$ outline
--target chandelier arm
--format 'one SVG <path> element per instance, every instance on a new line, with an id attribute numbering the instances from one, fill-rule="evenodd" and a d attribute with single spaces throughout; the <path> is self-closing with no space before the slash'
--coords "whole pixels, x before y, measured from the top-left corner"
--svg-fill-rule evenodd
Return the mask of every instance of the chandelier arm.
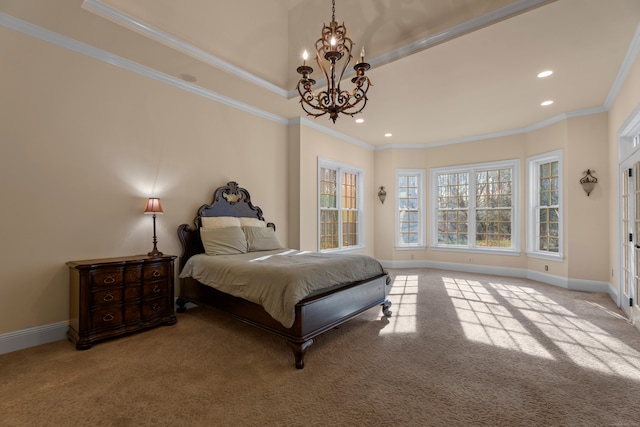
<path id="1" fill-rule="evenodd" d="M 321 55 L 320 51 L 317 46 L 322 40 L 320 38 L 316 43 L 316 56 L 315 58 L 318 65 L 324 76 L 325 80 L 328 86 L 330 83 L 329 76 L 326 69 L 325 65 L 322 63 L 320 59 Z"/>
<path id="2" fill-rule="evenodd" d="M 313 117 L 318 117 L 328 114 L 334 124 L 340 113 L 352 116 L 362 111 L 368 102 L 367 91 L 372 84 L 365 73 L 371 66 L 364 61 L 364 48 L 360 57 L 360 61 L 353 66 L 357 75 L 350 81 L 355 85 L 352 91 L 342 90 L 341 86 L 346 70 L 353 58 L 352 54 L 353 42 L 347 35 L 347 29 L 344 23 L 340 26 L 335 19 L 335 0 L 332 0 L 332 19 L 329 25 L 324 24 L 321 31 L 321 38 L 316 41 L 315 45 L 316 55 L 315 60 L 323 75 L 326 83 L 326 89 L 317 93 L 313 92 L 313 86 L 316 82 L 310 76 L 313 71 L 311 67 L 306 65 L 306 51 L 303 57 L 305 61 L 297 70 L 302 75 L 297 88 L 299 94 L 301 107 L 307 114 Z"/>

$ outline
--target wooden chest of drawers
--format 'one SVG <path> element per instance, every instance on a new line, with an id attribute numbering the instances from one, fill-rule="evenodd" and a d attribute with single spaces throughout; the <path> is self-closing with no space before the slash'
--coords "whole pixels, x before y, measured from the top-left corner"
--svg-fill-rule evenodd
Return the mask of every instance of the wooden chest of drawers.
<path id="1" fill-rule="evenodd" d="M 174 311 L 174 261 L 176 256 L 151 257 L 146 255 L 67 262 L 70 273 L 70 323 L 67 335 L 79 350 L 91 348 L 94 342 L 162 324 L 169 325 L 176 323 Z"/>

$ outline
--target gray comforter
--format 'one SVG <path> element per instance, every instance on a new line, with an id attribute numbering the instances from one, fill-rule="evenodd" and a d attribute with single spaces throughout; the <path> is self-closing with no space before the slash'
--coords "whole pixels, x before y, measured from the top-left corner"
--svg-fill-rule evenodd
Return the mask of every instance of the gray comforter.
<path id="1" fill-rule="evenodd" d="M 295 304 L 316 291 L 338 285 L 371 278 L 383 274 L 383 269 L 379 262 L 372 257 L 361 255 L 331 254 L 299 251 L 287 249 L 269 251 L 251 252 L 246 254 L 210 256 L 202 254 L 191 257 L 180 274 L 180 278 L 191 277 L 206 285 L 211 286 L 221 291 L 261 305 L 272 317 L 288 328 L 292 326 L 295 319 Z"/>

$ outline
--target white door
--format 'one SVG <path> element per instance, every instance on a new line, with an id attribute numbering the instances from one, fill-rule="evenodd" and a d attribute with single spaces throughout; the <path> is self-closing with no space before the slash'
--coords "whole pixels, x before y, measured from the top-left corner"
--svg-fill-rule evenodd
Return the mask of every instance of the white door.
<path id="1" fill-rule="evenodd" d="M 620 293 L 621 297 L 620 305 L 623 310 L 639 330 L 640 328 L 640 306 L 638 300 L 640 285 L 640 159 L 640 155 L 636 154 L 629 160 L 623 163 L 621 171 L 620 193 L 621 203 L 621 240 L 622 244 L 621 259 L 622 268 Z"/>

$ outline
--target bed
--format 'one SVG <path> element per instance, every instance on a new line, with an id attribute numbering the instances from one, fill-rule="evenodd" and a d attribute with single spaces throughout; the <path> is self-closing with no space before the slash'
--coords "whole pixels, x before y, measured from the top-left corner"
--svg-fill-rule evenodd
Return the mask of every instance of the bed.
<path id="1" fill-rule="evenodd" d="M 215 190 L 212 203 L 200 206 L 192 224 L 183 224 L 178 227 L 178 235 L 183 248 L 179 264 L 181 290 L 177 302 L 178 313 L 185 313 L 188 303 L 221 310 L 244 322 L 285 338 L 293 351 L 296 368 L 303 369 L 306 352 L 315 337 L 378 305 L 382 306 L 382 314 L 387 317 L 391 316 L 391 303 L 387 298 L 390 283 L 388 275 L 375 259 L 362 255 L 330 255 L 319 253 L 298 251 L 278 246 L 277 238 L 270 241 L 275 234 L 275 223 L 266 223 L 261 208 L 252 204 L 249 192 L 232 181 Z M 234 218 L 241 222 L 249 250 L 245 253 L 227 253 L 227 248 L 216 246 L 219 242 L 211 243 L 211 232 L 216 236 L 229 232 L 237 233 L 234 227 L 226 227 L 228 221 L 235 221 Z M 269 298 L 262 298 L 262 290 L 297 281 L 301 282 L 302 290 L 297 288 L 289 294 L 282 290 L 284 307 L 280 313 Z M 272 279 L 271 273 L 276 274 L 273 264 L 297 263 L 296 267 L 284 271 L 282 279 Z M 255 288 L 260 292 L 259 298 L 242 293 Z M 258 272 L 244 272 L 244 265 L 258 269 Z M 218 231 L 208 228 L 210 224 L 217 224 Z M 250 232 L 257 232 L 260 236 L 253 238 Z M 345 276 L 338 275 L 343 269 Z"/>

